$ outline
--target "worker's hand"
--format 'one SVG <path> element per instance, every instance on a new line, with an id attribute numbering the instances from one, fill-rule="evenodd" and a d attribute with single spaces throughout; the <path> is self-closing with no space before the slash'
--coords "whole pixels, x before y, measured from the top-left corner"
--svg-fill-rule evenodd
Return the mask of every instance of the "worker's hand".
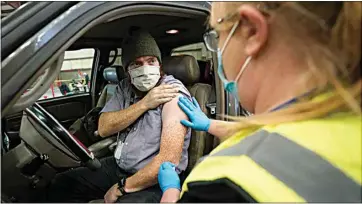
<path id="1" fill-rule="evenodd" d="M 195 130 L 202 131 L 208 131 L 211 122 L 209 118 L 204 114 L 195 98 L 194 97 L 192 98 L 193 102 L 192 102 L 188 99 L 185 97 L 180 97 L 178 103 L 179 107 L 183 110 L 188 117 L 190 121 L 185 120 L 181 120 L 181 123 L 185 126 L 189 127 Z"/>
<path id="2" fill-rule="evenodd" d="M 174 188 L 179 190 L 181 189 L 180 184 L 180 180 L 178 175 L 176 171 L 175 170 L 175 165 L 169 162 L 163 162 L 159 169 L 158 176 L 158 182 L 163 193 L 164 192 L 170 188 Z"/>
<path id="3" fill-rule="evenodd" d="M 179 89 L 177 85 L 169 85 L 165 84 L 156 87 L 150 90 L 147 94 L 141 101 L 145 107 L 149 110 L 149 109 L 153 109 L 164 103 L 171 101 L 173 98 L 177 96 Z"/>
<path id="4" fill-rule="evenodd" d="M 118 197 L 122 196 L 122 194 L 118 188 L 118 183 L 117 183 L 111 187 L 107 192 L 104 197 L 104 202 L 107 203 L 113 203 L 117 201 Z"/>

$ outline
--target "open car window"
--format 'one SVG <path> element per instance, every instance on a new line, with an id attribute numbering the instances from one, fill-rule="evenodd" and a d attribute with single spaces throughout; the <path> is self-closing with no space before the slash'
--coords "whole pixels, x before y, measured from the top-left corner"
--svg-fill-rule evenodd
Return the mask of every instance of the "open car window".
<path id="1" fill-rule="evenodd" d="M 198 43 L 183 46 L 173 49 L 171 53 L 171 56 L 188 55 L 194 56 L 196 60 L 201 61 L 207 61 L 212 59 L 212 55 L 210 51 L 208 51 L 204 43 L 202 42 Z"/>
<path id="2" fill-rule="evenodd" d="M 122 57 L 121 59 L 122 53 L 122 49 L 120 48 L 117 49 L 117 54 L 115 62 L 111 65 L 114 66 L 122 66 Z M 115 51 L 111 51 L 110 54 L 109 61 L 112 61 L 114 59 L 115 55 Z"/>
<path id="3" fill-rule="evenodd" d="M 65 51 L 64 60 L 62 66 L 61 71 L 55 80 L 48 89 L 38 100 L 41 100 L 79 94 L 85 93 L 89 93 L 90 87 L 90 82 L 92 71 L 91 72 L 94 58 L 95 50 L 91 48 L 87 49 L 83 49 L 72 51 Z M 36 81 L 40 80 L 43 75 L 41 75 Z M 33 88 L 32 85 L 25 93 Z"/>

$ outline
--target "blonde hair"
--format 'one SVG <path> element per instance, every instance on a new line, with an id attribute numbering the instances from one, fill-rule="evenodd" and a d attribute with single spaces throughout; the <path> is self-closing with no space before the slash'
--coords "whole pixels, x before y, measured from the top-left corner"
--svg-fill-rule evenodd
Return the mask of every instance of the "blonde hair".
<path id="1" fill-rule="evenodd" d="M 252 2 L 248 3 L 242 2 L 213 3 L 213 14 L 215 15 L 216 7 L 222 17 L 228 15 L 235 13 L 241 4 L 246 4 L 257 5 L 257 8 L 265 13 L 270 17 L 268 22 L 270 25 L 271 33 L 277 30 L 279 35 L 281 34 L 289 40 L 293 40 L 298 47 L 298 51 L 307 63 L 308 67 L 306 74 L 303 78 L 308 80 L 312 80 L 317 84 L 316 91 L 312 92 L 314 97 L 322 93 L 331 93 L 326 99 L 317 101 L 313 100 L 303 100 L 287 107 L 273 112 L 269 112 L 246 117 L 229 117 L 240 122 L 229 131 L 232 132 L 238 131 L 245 128 L 252 127 L 318 118 L 324 117 L 331 113 L 339 111 L 350 111 L 361 116 L 361 87 L 362 83 L 360 61 L 361 63 L 361 32 L 362 2 Z M 232 25 L 232 22 L 228 22 L 228 26 Z"/>

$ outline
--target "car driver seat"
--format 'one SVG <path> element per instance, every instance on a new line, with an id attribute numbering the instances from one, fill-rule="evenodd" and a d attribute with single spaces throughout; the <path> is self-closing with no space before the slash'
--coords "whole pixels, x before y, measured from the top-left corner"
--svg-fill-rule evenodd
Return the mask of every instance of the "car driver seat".
<path id="1" fill-rule="evenodd" d="M 103 74 L 105 80 L 109 82 L 104 88 L 98 101 L 96 107 L 104 107 L 105 105 L 111 97 L 115 94 L 116 88 L 120 80 L 122 80 L 127 77 L 122 66 L 110 66 L 112 67 L 105 68 Z M 105 156 L 113 152 L 117 138 L 116 136 L 112 136 L 105 138 L 95 143 L 88 147 L 88 149 L 96 156 L 94 157 L 100 158 Z"/>
<path id="2" fill-rule="evenodd" d="M 121 80 L 124 78 L 124 74 L 121 73 L 123 69 L 123 67 L 121 66 L 112 66 L 104 69 L 103 74 L 104 80 L 109 82 L 108 83 L 107 85 L 106 85 L 101 93 L 100 97 L 98 100 L 96 107 L 104 107 L 105 105 L 108 101 L 114 94 L 117 86 L 120 80 Z"/>
<path id="3" fill-rule="evenodd" d="M 192 56 L 186 55 L 180 56 L 173 56 L 163 59 L 163 63 L 162 68 L 165 73 L 169 75 L 172 75 L 183 83 L 189 91 L 192 96 L 196 98 L 203 112 L 209 116 L 206 106 L 208 102 L 212 89 L 211 85 L 208 84 L 198 83 L 200 79 L 200 71 L 199 66 L 196 59 Z M 208 146 L 213 143 L 207 140 L 213 140 L 210 135 L 206 132 L 202 131 L 198 131 L 192 130 L 191 137 L 190 145 L 188 150 L 189 156 L 188 166 L 185 173 L 188 174 L 196 164 L 199 159 L 206 154 L 208 154 L 212 147 Z"/>

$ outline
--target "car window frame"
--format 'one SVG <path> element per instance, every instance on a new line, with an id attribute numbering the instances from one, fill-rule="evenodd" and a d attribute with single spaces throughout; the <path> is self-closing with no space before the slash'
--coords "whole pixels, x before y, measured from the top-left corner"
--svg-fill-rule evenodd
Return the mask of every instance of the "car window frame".
<path id="1" fill-rule="evenodd" d="M 3 60 L 30 37 L 41 29 L 56 17 L 65 11 L 70 7 L 77 3 L 75 2 L 29 2 L 19 7 L 19 8 L 2 19 L 1 20 L 2 27 L 1 34 L 2 41 L 1 54 L 1 59 Z"/>

